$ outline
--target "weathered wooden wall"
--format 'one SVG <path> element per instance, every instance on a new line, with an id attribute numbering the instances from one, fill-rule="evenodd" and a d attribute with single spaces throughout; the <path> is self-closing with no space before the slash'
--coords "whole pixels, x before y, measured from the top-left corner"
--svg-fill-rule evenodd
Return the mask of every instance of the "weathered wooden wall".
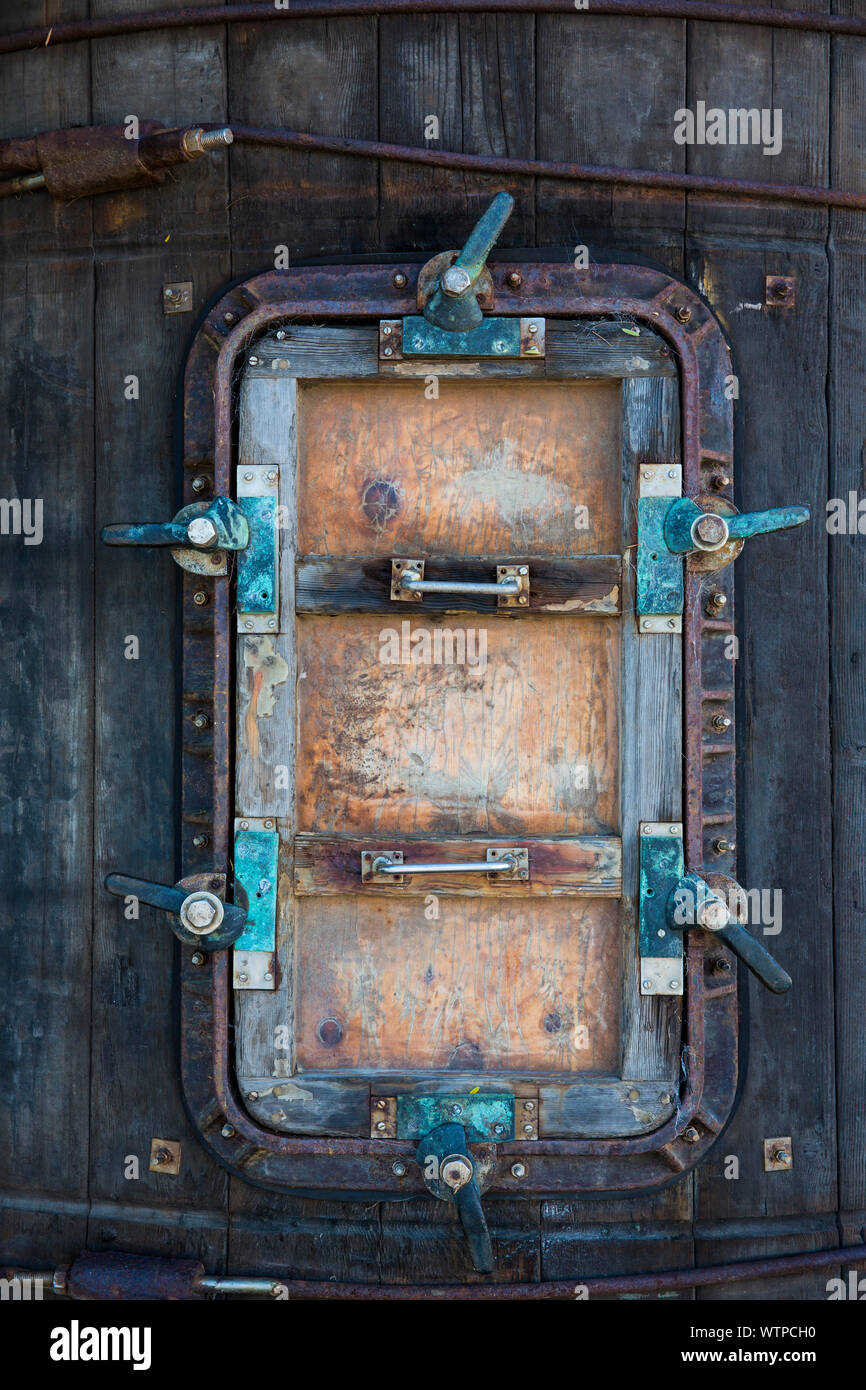
<path id="1" fill-rule="evenodd" d="M 825 500 L 865 487 L 866 365 L 864 215 L 575 186 L 542 179 L 497 180 L 361 160 L 238 148 L 185 169 L 162 188 L 59 205 L 42 194 L 1 202 L 4 495 L 44 498 L 46 535 L 41 547 L 2 537 L 4 619 L 0 1110 L 3 1258 L 32 1265 L 63 1261 L 83 1247 L 198 1254 L 209 1268 L 367 1281 L 463 1280 L 466 1254 L 444 1204 L 323 1204 L 277 1196 L 232 1181 L 199 1149 L 184 1115 L 176 1074 L 171 934 L 125 920 L 100 883 L 110 868 L 172 881 L 176 832 L 176 573 L 166 556 L 105 550 L 94 540 L 102 523 L 172 515 L 174 391 L 193 317 L 162 315 L 162 284 L 191 278 L 197 311 L 227 281 L 272 266 L 275 245 L 288 245 L 292 259 L 455 245 L 499 182 L 518 198 L 503 246 L 603 246 L 658 261 L 705 293 L 730 335 L 740 380 L 740 505 L 811 504 L 814 522 L 800 534 L 753 543 L 738 564 L 740 879 L 784 891 L 784 929 L 771 944 L 796 982 L 781 1000 L 748 983 L 742 1101 L 730 1127 L 699 1173 L 647 1199 L 488 1203 L 501 1280 L 558 1279 L 817 1249 L 863 1238 L 866 1208 L 863 1018 L 866 1013 L 864 624 L 866 584 L 863 537 L 825 534 Z M 140 116 L 171 124 L 224 119 L 423 145 L 425 115 L 439 115 L 443 148 L 866 188 L 861 126 L 866 82 L 866 41 L 717 25 L 598 17 L 591 14 L 366 18 L 204 29 L 81 44 L 1 58 L 0 135 Z M 785 144 L 775 159 L 745 147 L 686 148 L 672 142 L 673 111 L 702 98 L 714 106 L 783 107 Z M 0 17 L 0 29 L 152 6 L 151 0 L 20 0 Z M 831 1271 L 700 1292 L 700 1298 L 821 1297 Z M 795 310 L 760 310 L 765 273 L 797 275 Z M 180 1177 L 147 1173 L 151 1137 L 183 1140 Z M 764 1174 L 761 1139 L 792 1135 L 794 1171 Z M 124 400 L 124 378 L 139 376 L 140 400 Z M 126 635 L 139 637 L 140 660 L 124 660 Z M 141 1158 L 140 1180 L 123 1177 L 128 1154 Z M 739 1179 L 724 1177 L 725 1155 L 739 1157 Z M 842 0 L 833 9 L 864 13 L 866 0 Z"/>

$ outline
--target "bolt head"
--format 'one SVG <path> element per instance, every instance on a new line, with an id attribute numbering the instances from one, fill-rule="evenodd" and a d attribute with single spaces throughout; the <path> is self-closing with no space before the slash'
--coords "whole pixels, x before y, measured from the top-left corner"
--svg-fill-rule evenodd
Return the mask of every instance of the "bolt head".
<path id="1" fill-rule="evenodd" d="M 728 527 L 723 517 L 713 513 L 706 513 L 695 519 L 691 529 L 692 539 L 698 548 L 714 550 L 720 548 L 728 540 Z"/>
<path id="2" fill-rule="evenodd" d="M 523 277 L 518 271 L 510 271 L 505 278 L 507 286 L 512 289 L 517 289 L 521 287 L 523 283 Z"/>
<path id="3" fill-rule="evenodd" d="M 514 1178 L 519 1179 L 523 1178 L 526 1173 L 526 1168 L 524 1164 L 518 1162 L 513 1164 L 511 1168 L 511 1173 Z"/>
<path id="4" fill-rule="evenodd" d="M 446 296 L 457 297 L 466 293 L 471 286 L 472 281 L 467 271 L 462 266 L 452 265 L 444 272 L 441 281 L 441 287 Z"/>
<path id="5" fill-rule="evenodd" d="M 528 596 L 525 594 L 521 594 L 519 597 L 519 602 L 522 606 L 528 604 Z"/>
<path id="6" fill-rule="evenodd" d="M 221 1132 L 222 1137 L 227 1138 L 232 1138 L 235 1134 L 235 1130 L 233 1126 L 227 1123 L 222 1127 Z"/>
<path id="7" fill-rule="evenodd" d="M 683 1133 L 682 1138 L 689 1143 L 694 1143 L 698 1141 L 700 1137 L 698 1130 L 694 1127 L 690 1125 Z"/>
<path id="8" fill-rule="evenodd" d="M 405 1175 L 407 1170 L 406 1164 L 398 1159 L 392 1165 L 392 1171 L 396 1177 L 401 1177 Z"/>
<path id="9" fill-rule="evenodd" d="M 207 490 L 210 481 L 206 475 L 197 475 L 193 480 L 191 485 L 193 492 L 198 494 Z"/>
<path id="10" fill-rule="evenodd" d="M 393 277 L 393 284 L 395 288 L 401 289 L 405 287 L 407 283 L 407 278 L 405 274 L 401 272 L 396 272 Z"/>
<path id="11" fill-rule="evenodd" d="M 494 1134 L 501 1136 L 501 1135 L 505 1133 L 505 1127 L 502 1123 L 498 1123 L 494 1125 Z"/>
<path id="12" fill-rule="evenodd" d="M 713 931 L 718 931 L 728 925 L 730 918 L 729 912 L 724 900 L 718 897 L 711 897 L 699 905 L 696 914 L 699 925 Z"/>
<path id="13" fill-rule="evenodd" d="M 201 892 L 189 896 L 181 906 L 179 914 L 183 925 L 194 932 L 205 934 L 219 927 L 223 919 L 223 907 L 221 901 L 212 894 Z"/>
<path id="14" fill-rule="evenodd" d="M 191 545 L 203 548 L 211 546 L 216 542 L 218 534 L 216 526 L 210 518 L 204 517 L 196 517 L 187 524 L 187 537 Z"/>
<path id="15" fill-rule="evenodd" d="M 192 954 L 191 963 L 195 966 L 200 966 L 204 964 L 205 958 L 204 952 L 197 951 Z"/>
<path id="16" fill-rule="evenodd" d="M 199 590 L 194 593 L 193 598 L 194 604 L 197 606 L 205 606 L 208 602 L 209 597 L 206 591 Z"/>

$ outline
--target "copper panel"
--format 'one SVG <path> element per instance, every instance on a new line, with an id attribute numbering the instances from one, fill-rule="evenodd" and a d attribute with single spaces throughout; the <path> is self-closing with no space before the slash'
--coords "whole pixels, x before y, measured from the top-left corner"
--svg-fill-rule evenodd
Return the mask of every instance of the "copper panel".
<path id="1" fill-rule="evenodd" d="M 306 383 L 299 396 L 299 553 L 329 556 L 476 555 L 493 561 L 512 554 L 556 556 L 615 553 L 620 551 L 620 383 L 491 382 L 442 378 L 437 399 L 426 399 L 423 381 Z"/>
<path id="2" fill-rule="evenodd" d="M 301 1069 L 352 1070 L 537 1070 L 546 1074 L 597 1071 L 615 1073 L 619 1064 L 619 1024 L 621 991 L 619 905 L 614 901 L 534 900 L 531 905 L 485 899 L 441 899 L 437 918 L 428 921 L 421 901 L 403 903 L 383 898 L 363 902 L 348 896 L 298 900 L 297 943 L 297 1061 Z"/>

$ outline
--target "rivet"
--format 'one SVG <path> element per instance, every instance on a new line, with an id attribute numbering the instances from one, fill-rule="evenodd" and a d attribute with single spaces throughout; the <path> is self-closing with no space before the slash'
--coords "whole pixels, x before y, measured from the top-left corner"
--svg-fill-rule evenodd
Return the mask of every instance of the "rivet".
<path id="1" fill-rule="evenodd" d="M 407 1170 L 405 1163 L 397 1159 L 392 1165 L 392 1171 L 396 1177 L 403 1177 Z"/>
<path id="2" fill-rule="evenodd" d="M 520 1179 L 524 1177 L 526 1173 L 526 1169 L 524 1164 L 518 1162 L 513 1164 L 510 1171 L 513 1177 L 517 1179 Z"/>
<path id="3" fill-rule="evenodd" d="M 660 928 L 657 932 L 657 936 L 660 938 L 664 938 L 666 934 L 664 930 Z"/>
<path id="4" fill-rule="evenodd" d="M 454 1104 L 449 1107 L 449 1113 L 454 1116 L 460 1116 L 463 1112 L 463 1107 L 458 1104 Z"/>
<path id="5" fill-rule="evenodd" d="M 209 844 L 210 838 L 208 834 L 204 833 L 200 833 L 193 837 L 193 846 L 197 848 L 204 848 Z"/>
<path id="6" fill-rule="evenodd" d="M 276 627 L 276 619 L 270 619 L 267 624 L 269 629 L 272 629 Z"/>
<path id="7" fill-rule="evenodd" d="M 668 620 L 667 626 L 671 629 L 675 629 L 676 625 L 676 620 L 672 618 Z"/>
<path id="8" fill-rule="evenodd" d="M 519 569 L 519 575 L 528 575 L 528 567 L 522 565 Z"/>
<path id="9" fill-rule="evenodd" d="M 679 829 L 678 825 L 669 825 L 669 833 L 673 835 L 678 834 Z"/>
<path id="10" fill-rule="evenodd" d="M 632 1101 L 637 1101 L 640 1097 L 639 1091 L 633 1088 L 628 1092 L 628 1099 Z"/>
<path id="11" fill-rule="evenodd" d="M 264 827 L 267 829 L 273 829 L 273 819 L 266 819 L 264 822 Z"/>
<path id="12" fill-rule="evenodd" d="M 210 559 L 212 565 L 221 565 L 223 562 L 223 558 L 220 553 L 216 553 L 211 555 Z"/>
<path id="13" fill-rule="evenodd" d="M 642 475 L 644 479 L 649 480 L 652 476 L 651 470 L 646 469 L 648 470 L 644 470 Z"/>
<path id="14" fill-rule="evenodd" d="M 192 721 L 195 727 L 199 729 L 203 729 L 208 727 L 210 723 L 209 717 L 203 711 L 199 711 L 194 716 Z"/>
<path id="15" fill-rule="evenodd" d="M 645 630 L 650 628 L 650 622 L 648 619 L 644 619 L 641 624 L 641 627 Z"/>
<path id="16" fill-rule="evenodd" d="M 270 482 L 275 482 L 278 476 L 276 470 L 270 469 L 266 474 L 266 480 Z"/>

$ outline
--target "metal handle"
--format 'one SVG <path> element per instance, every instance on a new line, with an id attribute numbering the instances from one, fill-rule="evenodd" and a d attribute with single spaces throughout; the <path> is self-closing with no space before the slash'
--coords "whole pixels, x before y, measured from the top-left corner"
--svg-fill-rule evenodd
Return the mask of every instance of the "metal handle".
<path id="1" fill-rule="evenodd" d="M 517 866 L 517 859 L 513 854 L 494 863 L 478 862 L 401 863 L 393 861 L 386 856 L 380 856 L 373 860 L 372 868 L 373 874 L 403 875 L 430 873 L 491 873 L 512 872 Z"/>
<path id="2" fill-rule="evenodd" d="M 699 875 L 691 873 L 683 877 L 672 892 L 668 901 L 668 923 L 674 929 L 681 929 L 685 925 L 697 925 L 711 931 L 732 950 L 767 988 L 777 994 L 785 993 L 792 985 L 792 979 L 760 942 L 739 923 L 732 919 L 728 906 L 723 897 L 712 889 Z M 678 896 L 684 890 L 695 904 L 694 921 L 683 923 L 677 916 Z"/>
<path id="3" fill-rule="evenodd" d="M 496 565 L 496 582 L 453 580 L 429 580 L 424 578 L 425 561 L 421 559 L 396 558 L 391 561 L 391 598 L 398 601 L 420 601 L 424 594 L 440 594 L 495 595 L 500 607 L 517 607 L 529 605 L 530 574 L 528 565 Z"/>
<path id="4" fill-rule="evenodd" d="M 466 581 L 423 581 L 418 571 L 404 571 L 400 581 L 400 588 L 414 592 L 515 595 L 521 591 L 518 577 L 509 578 L 497 583 Z"/>
<path id="5" fill-rule="evenodd" d="M 486 851 L 486 859 L 482 861 L 404 862 L 404 851 L 364 851 L 361 855 L 361 872 L 362 882 L 369 883 L 379 878 L 401 881 L 404 877 L 419 874 L 490 874 L 506 875 L 525 882 L 529 877 L 529 850 L 524 847 L 489 847 Z"/>
<path id="6" fill-rule="evenodd" d="M 172 930 L 185 945 L 195 944 L 199 949 L 211 952 L 229 947 L 243 932 L 247 916 L 245 909 L 239 905 L 225 903 L 214 893 L 205 889 L 189 889 L 182 884 L 171 886 L 112 872 L 105 879 L 106 890 L 118 897 L 133 897 L 148 905 L 172 914 Z"/>
<path id="7" fill-rule="evenodd" d="M 101 542 L 113 546 L 179 547 L 206 550 L 219 549 L 237 551 L 245 549 L 250 539 L 249 523 L 242 509 L 230 498 L 217 496 L 204 509 L 198 502 L 182 508 L 170 522 L 118 524 L 104 527 L 101 532 Z"/>
<path id="8" fill-rule="evenodd" d="M 712 511 L 706 513 L 692 498 L 682 498 L 672 504 L 667 511 L 664 523 L 664 540 L 668 550 L 674 554 L 686 554 L 696 551 L 711 552 L 719 550 L 731 539 L 744 539 L 758 534 L 793 528 L 803 524 L 810 519 L 810 510 L 804 506 L 789 506 L 761 511 L 724 516 Z"/>
<path id="9" fill-rule="evenodd" d="M 453 1203 L 456 1207 L 474 1266 L 480 1273 L 491 1273 L 494 1267 L 493 1249 L 481 1201 L 481 1195 L 475 1171 L 475 1163 L 469 1152 L 465 1129 L 459 1124 L 448 1122 L 436 1127 L 420 1140 L 415 1155 L 428 1191 L 437 1198 Z"/>
<path id="10" fill-rule="evenodd" d="M 424 317 L 436 327 L 452 332 L 467 332 L 481 324 L 483 316 L 476 297 L 476 286 L 484 268 L 487 257 L 500 234 L 514 206 L 514 199 L 507 192 L 499 192 L 474 227 L 454 262 L 442 272 L 438 284 L 423 309 Z"/>

